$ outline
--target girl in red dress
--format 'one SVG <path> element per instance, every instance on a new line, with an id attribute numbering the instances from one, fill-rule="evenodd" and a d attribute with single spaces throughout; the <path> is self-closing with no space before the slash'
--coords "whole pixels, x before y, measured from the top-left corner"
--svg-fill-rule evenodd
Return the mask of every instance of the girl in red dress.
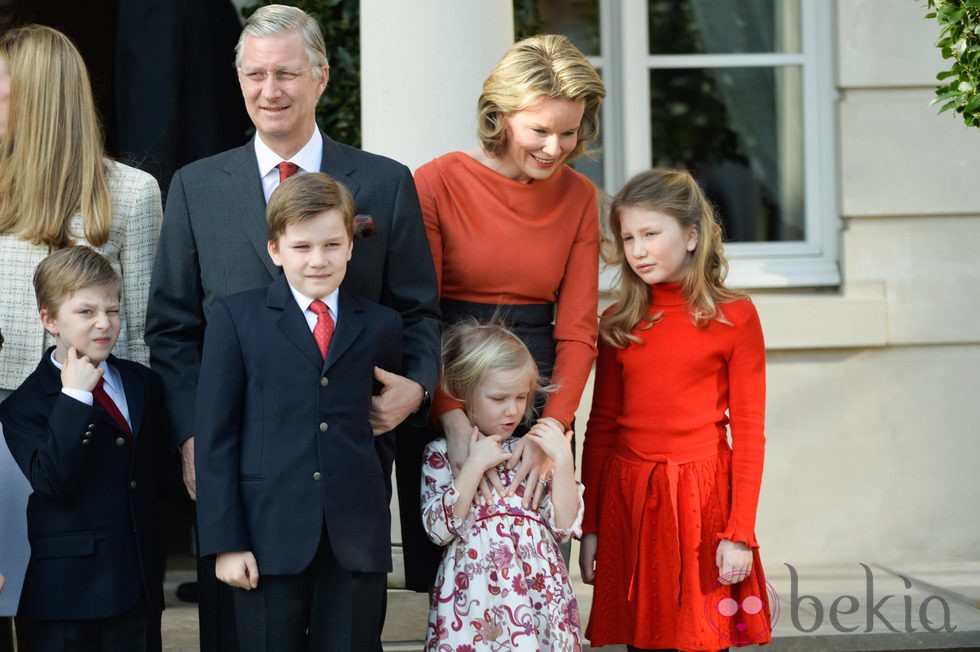
<path id="1" fill-rule="evenodd" d="M 602 315 L 593 405 L 585 437 L 582 473 L 586 506 L 580 560 L 583 579 L 595 587 L 587 635 L 593 646 L 627 644 L 630 650 L 715 650 L 770 641 L 770 607 L 754 529 L 764 456 L 765 348 L 758 314 L 746 295 L 723 287 L 727 264 L 722 252 L 721 231 L 710 203 L 689 173 L 657 168 L 636 175 L 613 199 L 609 226 L 621 275 L 618 301 Z"/>

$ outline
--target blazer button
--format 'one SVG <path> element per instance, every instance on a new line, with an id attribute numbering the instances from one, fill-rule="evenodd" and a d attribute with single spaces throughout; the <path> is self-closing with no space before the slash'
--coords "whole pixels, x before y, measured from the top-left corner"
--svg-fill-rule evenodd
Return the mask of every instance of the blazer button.
<path id="1" fill-rule="evenodd" d="M 90 443 L 90 439 L 87 435 L 82 441 L 82 445 L 87 445 Z"/>
<path id="2" fill-rule="evenodd" d="M 115 444 L 120 447 L 125 445 L 126 441 L 123 437 L 117 437 L 115 441 Z"/>
<path id="3" fill-rule="evenodd" d="M 313 479 L 319 481 L 321 478 L 321 473 L 318 471 L 313 473 Z"/>
<path id="4" fill-rule="evenodd" d="M 133 479 L 130 483 L 130 488 L 134 490 L 136 489 L 136 481 L 134 480 Z"/>
<path id="5" fill-rule="evenodd" d="M 325 422 L 321 422 L 319 426 L 320 431 L 323 432 L 327 432 L 327 431 L 329 427 L 327 423 Z"/>
<path id="6" fill-rule="evenodd" d="M 327 377 L 322 377 L 320 381 L 321 388 L 322 387 L 326 387 L 329 383 L 329 381 Z"/>

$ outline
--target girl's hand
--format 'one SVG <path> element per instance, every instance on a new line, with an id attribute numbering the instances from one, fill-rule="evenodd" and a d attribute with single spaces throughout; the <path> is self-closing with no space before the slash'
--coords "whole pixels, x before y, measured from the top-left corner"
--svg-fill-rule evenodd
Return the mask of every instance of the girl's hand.
<path id="1" fill-rule="evenodd" d="M 501 445 L 504 435 L 483 436 L 475 425 L 472 429 L 469 445 L 469 456 L 463 466 L 472 464 L 482 472 L 495 467 L 511 458 L 511 454 L 504 451 Z"/>
<path id="2" fill-rule="evenodd" d="M 65 357 L 61 372 L 61 380 L 63 387 L 71 389 L 90 392 L 94 390 L 98 382 L 102 378 L 104 371 L 93 365 L 87 356 L 79 356 L 75 347 L 70 347 Z"/>
<path id="3" fill-rule="evenodd" d="M 719 571 L 718 581 L 722 584 L 727 585 L 736 584 L 748 577 L 752 568 L 753 554 L 750 548 L 741 542 L 733 542 L 727 539 L 723 539 L 719 542 L 716 554 L 716 561 Z"/>
<path id="4" fill-rule="evenodd" d="M 553 463 L 557 465 L 565 463 L 570 463 L 572 459 L 571 440 L 574 434 L 572 430 L 565 432 L 560 422 L 551 418 L 544 418 L 538 420 L 525 436 L 529 436 L 544 452 Z"/>
<path id="5" fill-rule="evenodd" d="M 583 582 L 590 585 L 594 584 L 595 576 L 595 562 L 597 549 L 598 539 L 597 533 L 585 533 L 582 537 L 580 543 L 579 565 Z"/>

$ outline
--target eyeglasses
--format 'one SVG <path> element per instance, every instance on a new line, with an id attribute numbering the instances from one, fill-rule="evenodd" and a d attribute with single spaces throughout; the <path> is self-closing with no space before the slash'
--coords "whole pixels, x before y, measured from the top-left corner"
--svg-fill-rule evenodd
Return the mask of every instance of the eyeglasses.
<path id="1" fill-rule="evenodd" d="M 308 67 L 297 70 L 291 70 L 281 69 L 273 71 L 259 70 L 255 70 L 245 71 L 239 68 L 239 74 L 245 77 L 250 83 L 257 84 L 263 84 L 270 74 L 274 77 L 277 83 L 288 83 L 294 81 L 311 68 Z"/>

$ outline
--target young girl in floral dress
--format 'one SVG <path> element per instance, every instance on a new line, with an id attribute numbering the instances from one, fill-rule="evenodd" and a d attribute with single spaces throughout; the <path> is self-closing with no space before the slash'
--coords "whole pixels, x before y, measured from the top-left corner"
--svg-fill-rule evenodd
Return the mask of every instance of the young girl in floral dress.
<path id="1" fill-rule="evenodd" d="M 553 462 L 553 473 L 538 509 L 524 509 L 522 499 L 529 486 L 508 486 L 515 472 L 505 466 L 515 445 L 514 430 L 530 416 L 535 395 L 547 390 L 540 385 L 537 368 L 528 350 L 518 337 L 500 325 L 464 322 L 447 329 L 442 342 L 442 389 L 462 403 L 473 426 L 469 456 L 454 479 L 443 438 L 431 442 L 425 450 L 422 489 L 423 520 L 429 537 L 445 548 L 431 595 L 426 650 L 444 652 L 491 650 L 581 650 L 578 611 L 558 542 L 579 535 L 583 508 L 581 486 L 575 481 L 570 436 L 555 419 L 540 419 L 527 433 Z M 493 502 L 473 501 L 486 470 L 496 467 L 505 481 L 506 495 L 494 494 Z"/>
<path id="2" fill-rule="evenodd" d="M 593 645 L 626 644 L 630 650 L 717 650 L 737 645 L 766 643 L 770 637 L 769 603 L 754 530 L 764 457 L 765 349 L 758 313 L 744 294 L 723 287 L 726 264 L 714 211 L 694 179 L 684 171 L 656 169 L 638 174 L 614 198 L 610 213 L 610 232 L 622 273 L 618 301 L 602 316 L 593 403 L 584 443 L 583 474 L 586 507 L 580 561 L 584 581 L 594 584 L 593 603 L 587 635 Z"/>

